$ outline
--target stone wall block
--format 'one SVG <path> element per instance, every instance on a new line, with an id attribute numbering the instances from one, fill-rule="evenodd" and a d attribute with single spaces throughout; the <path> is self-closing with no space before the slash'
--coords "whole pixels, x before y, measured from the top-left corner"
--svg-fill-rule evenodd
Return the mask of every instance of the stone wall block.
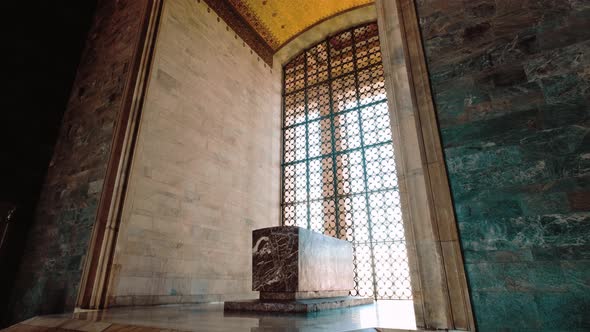
<path id="1" fill-rule="evenodd" d="M 98 206 L 112 143 L 114 124 L 122 108 L 123 91 L 130 75 L 130 66 L 139 37 L 143 10 L 148 1 L 117 0 L 100 0 L 98 4 L 62 123 L 59 135 L 38 204 L 36 217 L 31 227 L 31 236 L 26 246 L 13 295 L 13 320 L 18 321 L 34 315 L 55 313 L 73 310 Z"/>

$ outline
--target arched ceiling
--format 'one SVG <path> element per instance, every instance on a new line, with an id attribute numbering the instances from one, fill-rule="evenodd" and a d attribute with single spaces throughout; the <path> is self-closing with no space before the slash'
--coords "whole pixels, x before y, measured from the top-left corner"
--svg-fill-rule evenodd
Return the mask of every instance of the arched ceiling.
<path id="1" fill-rule="evenodd" d="M 269 46 L 274 51 L 278 50 L 281 46 L 296 36 L 310 27 L 330 17 L 355 8 L 373 3 L 375 0 L 228 0 L 235 9 L 244 19 Z"/>

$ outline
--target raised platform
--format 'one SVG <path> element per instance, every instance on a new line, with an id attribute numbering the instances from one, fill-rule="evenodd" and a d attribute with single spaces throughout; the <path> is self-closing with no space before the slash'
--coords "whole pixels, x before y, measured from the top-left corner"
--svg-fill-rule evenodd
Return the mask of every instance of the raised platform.
<path id="1" fill-rule="evenodd" d="M 351 291 L 345 290 L 343 291 L 320 291 L 298 292 L 260 292 L 259 298 L 262 300 L 291 300 L 314 299 L 322 298 L 339 297 L 348 297 L 350 292 Z"/>
<path id="2" fill-rule="evenodd" d="M 346 297 L 339 297 L 312 299 L 284 300 L 254 300 L 230 301 L 224 303 L 224 311 L 257 312 L 295 313 L 307 313 L 333 309 L 345 308 L 367 304 L 373 304 L 373 298 L 356 297 L 348 296 Z"/>

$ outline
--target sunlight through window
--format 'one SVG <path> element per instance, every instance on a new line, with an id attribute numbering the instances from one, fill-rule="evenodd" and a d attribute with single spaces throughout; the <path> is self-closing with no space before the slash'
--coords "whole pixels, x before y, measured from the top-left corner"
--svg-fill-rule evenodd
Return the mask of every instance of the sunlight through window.
<path id="1" fill-rule="evenodd" d="M 411 299 L 409 271 L 389 118 L 377 26 L 373 23 L 351 29 L 329 38 L 304 52 L 287 64 L 284 69 L 283 160 L 283 224 L 299 226 L 352 242 L 354 250 L 355 288 L 351 295 L 372 296 L 378 299 Z"/>

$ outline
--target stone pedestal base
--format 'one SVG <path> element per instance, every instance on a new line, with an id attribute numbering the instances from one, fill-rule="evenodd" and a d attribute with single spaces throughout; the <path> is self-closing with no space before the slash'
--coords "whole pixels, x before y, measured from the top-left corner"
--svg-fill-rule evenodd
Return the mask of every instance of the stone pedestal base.
<path id="1" fill-rule="evenodd" d="M 348 297 L 339 297 L 312 299 L 286 300 L 254 300 L 230 301 L 224 303 L 224 311 L 257 312 L 293 313 L 308 313 L 317 311 L 350 307 L 373 303 L 373 298 L 368 298 L 346 296 Z"/>
<path id="2" fill-rule="evenodd" d="M 262 300 L 290 300 L 313 299 L 325 298 L 338 297 L 348 297 L 350 292 L 351 291 L 345 290 L 343 291 L 319 291 L 297 292 L 260 292 L 259 298 Z"/>

